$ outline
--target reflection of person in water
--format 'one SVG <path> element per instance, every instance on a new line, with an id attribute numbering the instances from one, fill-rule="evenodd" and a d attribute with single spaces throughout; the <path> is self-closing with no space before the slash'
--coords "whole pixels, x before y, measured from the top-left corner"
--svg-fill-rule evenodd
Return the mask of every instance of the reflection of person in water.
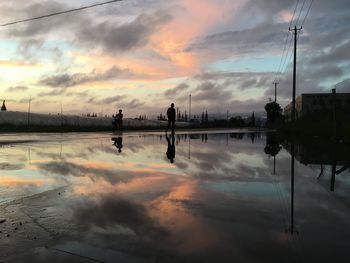
<path id="1" fill-rule="evenodd" d="M 253 144 L 254 144 L 255 138 L 255 133 L 251 133 L 250 135 L 252 143 Z"/>
<path id="2" fill-rule="evenodd" d="M 175 142 L 174 144 L 175 138 L 175 134 L 173 131 L 171 134 L 171 142 L 170 139 L 167 133 L 166 135 L 166 139 L 168 143 L 167 151 L 166 153 L 167 157 L 170 161 L 170 163 L 174 163 L 175 153 Z"/>
<path id="3" fill-rule="evenodd" d="M 115 137 L 117 138 L 112 138 L 113 142 L 114 141 L 113 145 L 117 148 L 119 153 L 122 152 L 123 144 L 122 145 L 123 139 L 122 137 Z"/>

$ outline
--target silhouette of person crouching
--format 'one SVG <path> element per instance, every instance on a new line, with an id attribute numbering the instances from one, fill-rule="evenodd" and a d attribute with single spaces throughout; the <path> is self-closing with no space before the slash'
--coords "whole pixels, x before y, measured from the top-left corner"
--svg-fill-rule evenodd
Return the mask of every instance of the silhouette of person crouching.
<path id="1" fill-rule="evenodd" d="M 122 111 L 123 110 L 119 109 L 119 113 L 115 113 L 117 114 L 114 116 L 113 126 L 114 130 L 118 130 L 122 131 L 123 127 L 123 116 Z"/>

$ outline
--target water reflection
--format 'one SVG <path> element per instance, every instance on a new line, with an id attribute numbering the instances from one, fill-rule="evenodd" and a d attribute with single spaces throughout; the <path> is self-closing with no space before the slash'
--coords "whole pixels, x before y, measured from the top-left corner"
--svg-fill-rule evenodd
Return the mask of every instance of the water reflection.
<path id="1" fill-rule="evenodd" d="M 121 137 L 113 137 L 112 140 L 114 142 L 113 145 L 117 148 L 119 153 L 123 152 L 122 151 L 123 145 L 123 138 Z"/>
<path id="2" fill-rule="evenodd" d="M 267 133 L 266 136 L 266 145 L 264 149 L 264 152 L 270 156 L 274 157 L 273 158 L 273 173 L 275 176 L 276 172 L 276 157 L 282 148 L 282 146 L 280 146 L 280 143 L 275 133 Z"/>
<path id="3" fill-rule="evenodd" d="M 56 249 L 67 252 L 73 263 L 76 254 L 104 262 L 122 261 L 149 262 L 294 262 L 297 255 L 307 258 L 308 262 L 341 260 L 345 255 L 350 233 L 350 210 L 349 153 L 346 146 L 337 144 L 331 148 L 313 144 L 281 141 L 271 133 L 221 133 L 217 132 L 189 133 L 176 132 L 165 136 L 161 133 L 87 134 L 73 134 L 63 138 L 57 135 L 51 135 L 39 140 L 4 148 L 1 152 L 0 201 L 1 218 L 5 217 L 9 221 L 0 225 L 2 233 L 11 234 L 10 242 L 16 246 L 3 246 L 0 256 L 6 260 L 12 254 L 19 263 L 29 254 L 38 262 Z M 36 249 L 45 246 L 49 247 L 43 252 Z M 12 223 L 18 223 L 18 230 L 14 230 Z M 0 233 L 0 243 L 5 241 L 4 236 Z M 27 222 L 22 229 L 18 222 Z"/>
<path id="4" fill-rule="evenodd" d="M 175 153 L 175 133 L 173 130 L 171 133 L 171 139 L 170 139 L 168 134 L 166 133 L 167 147 L 166 155 L 170 163 L 174 163 Z"/>
<path id="5" fill-rule="evenodd" d="M 314 141 L 310 140 L 312 141 L 295 143 L 295 142 L 290 143 L 286 142 L 284 144 L 285 148 L 293 155 L 293 148 L 295 152 L 295 158 L 302 164 L 306 166 L 319 166 L 319 172 L 317 178 L 320 181 L 327 176 L 327 170 L 330 177 L 329 190 L 333 192 L 335 189 L 336 179 L 336 175 L 340 175 L 348 170 L 349 172 L 350 156 L 350 149 L 349 145 L 338 143 L 340 142 L 332 142 L 322 143 L 318 141 Z"/>

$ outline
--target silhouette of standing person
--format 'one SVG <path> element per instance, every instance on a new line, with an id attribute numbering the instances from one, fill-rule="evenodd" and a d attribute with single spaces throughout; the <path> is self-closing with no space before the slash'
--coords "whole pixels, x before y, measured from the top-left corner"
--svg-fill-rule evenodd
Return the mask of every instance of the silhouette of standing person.
<path id="1" fill-rule="evenodd" d="M 168 125 L 166 131 L 167 132 L 171 126 L 171 128 L 172 132 L 174 132 L 175 126 L 175 118 L 176 114 L 174 106 L 174 103 L 171 103 L 171 107 L 169 107 L 167 111 Z"/>
<path id="2" fill-rule="evenodd" d="M 169 137 L 167 133 L 166 135 L 166 138 L 168 145 L 166 153 L 167 157 L 170 161 L 170 163 L 174 163 L 175 155 L 175 143 L 174 145 L 175 138 L 175 134 L 176 133 L 172 132 L 171 137 L 171 142 Z"/>
<path id="3" fill-rule="evenodd" d="M 123 128 L 123 116 L 122 111 L 123 110 L 119 109 L 119 113 L 118 114 L 117 113 L 115 117 L 116 121 L 115 119 L 117 126 L 117 128 L 121 131 Z"/>

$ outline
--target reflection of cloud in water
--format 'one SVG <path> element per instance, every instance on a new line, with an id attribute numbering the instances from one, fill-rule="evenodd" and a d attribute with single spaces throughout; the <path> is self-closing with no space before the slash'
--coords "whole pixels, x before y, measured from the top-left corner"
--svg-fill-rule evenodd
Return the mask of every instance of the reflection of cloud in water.
<path id="1" fill-rule="evenodd" d="M 76 223 L 84 228 L 89 229 L 94 226 L 107 230 L 116 225 L 125 227 L 133 231 L 137 236 L 146 236 L 149 238 L 154 238 L 158 239 L 167 236 L 167 231 L 155 219 L 150 216 L 147 209 L 144 205 L 117 196 L 112 194 L 107 195 L 103 195 L 93 199 L 89 198 L 74 208 L 73 219 L 78 222 Z"/>
<path id="2" fill-rule="evenodd" d="M 0 177 L 0 185 L 13 186 L 41 186 L 51 181 L 52 180 L 44 179 L 30 179 L 10 177 Z"/>
<path id="3" fill-rule="evenodd" d="M 3 163 L 21 164 L 20 171 L 9 170 L 4 178 L 4 189 L 13 189 L 24 192 L 29 186 L 25 183 L 36 182 L 31 187 L 44 188 L 40 184 L 46 179 L 52 180 L 51 184 L 57 187 L 58 180 L 65 180 L 71 184 L 70 190 L 58 197 L 58 193 L 53 195 L 53 201 L 45 198 L 31 198 L 26 204 L 28 214 L 36 208 L 38 223 L 64 229 L 62 238 L 89 243 L 96 247 L 106 248 L 144 256 L 163 262 L 214 262 L 272 262 L 277 258 L 282 262 L 289 262 L 290 250 L 286 229 L 290 224 L 290 156 L 283 148 L 276 157 L 276 176 L 272 175 L 273 159 L 264 153 L 265 138 L 256 137 L 253 145 L 249 136 L 238 139 L 229 136 L 209 134 L 206 142 L 192 138 L 189 150 L 189 137 L 180 135 L 176 148 L 176 165 L 170 165 L 165 155 L 166 140 L 159 140 L 159 135 L 141 136 L 123 136 L 123 154 L 118 155 L 108 136 L 95 139 L 64 141 L 63 144 L 31 145 L 31 165 L 13 161 L 27 156 L 27 148 L 7 149 L 12 159 Z M 350 230 L 348 220 L 349 216 L 348 195 L 345 178 L 341 183 L 330 199 L 328 185 L 324 188 L 317 179 L 318 172 L 296 162 L 295 195 L 295 226 L 307 248 L 303 254 L 312 253 L 315 259 L 323 258 L 327 247 L 333 251 L 332 255 L 341 255 L 341 251 L 345 251 Z M 70 227 L 61 222 L 66 214 L 67 225 L 72 220 Z M 16 187 L 6 187 L 7 178 L 10 186 L 13 182 Z M 343 196 L 338 196 L 341 186 Z M 328 177 L 324 176 L 322 182 L 327 181 Z M 188 159 L 190 150 L 192 159 Z"/>
<path id="4" fill-rule="evenodd" d="M 63 160 L 59 162 L 51 161 L 53 162 L 41 163 L 37 164 L 38 168 L 42 171 L 51 174 L 61 175 L 65 176 L 84 177 L 88 177 L 93 180 L 102 179 L 112 184 L 117 184 L 123 182 L 127 182 L 133 179 L 138 177 L 151 176 L 165 176 L 171 174 L 154 169 L 141 168 L 137 168 L 130 167 L 124 170 L 119 170 L 105 169 L 113 167 L 109 163 L 101 162 L 82 162 L 79 164 Z"/>
<path id="5" fill-rule="evenodd" d="M 24 168 L 25 167 L 24 164 L 15 164 L 7 162 L 3 162 L 5 163 L 0 163 L 0 170 L 19 170 Z"/>

